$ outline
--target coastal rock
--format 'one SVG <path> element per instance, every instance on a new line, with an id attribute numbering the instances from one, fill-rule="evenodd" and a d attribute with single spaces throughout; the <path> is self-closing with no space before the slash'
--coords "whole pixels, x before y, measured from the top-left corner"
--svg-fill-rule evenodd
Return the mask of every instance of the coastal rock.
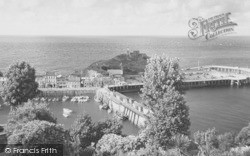
<path id="1" fill-rule="evenodd" d="M 104 75 L 108 75 L 107 69 L 119 69 L 123 68 L 123 71 L 124 75 L 135 75 L 141 73 L 139 72 L 144 72 L 145 67 L 147 63 L 147 59 L 150 58 L 144 53 L 140 53 L 139 51 L 135 51 L 130 53 L 125 54 L 121 54 L 115 57 L 108 60 L 101 60 L 93 63 L 84 70 L 85 74 L 87 71 L 88 70 L 94 70 Z"/>

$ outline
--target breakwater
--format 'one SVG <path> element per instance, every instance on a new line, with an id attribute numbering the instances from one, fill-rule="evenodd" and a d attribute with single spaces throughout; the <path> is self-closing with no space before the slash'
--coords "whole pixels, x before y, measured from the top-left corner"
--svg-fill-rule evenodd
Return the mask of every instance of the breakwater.
<path id="1" fill-rule="evenodd" d="M 146 107 L 132 99 L 118 92 L 114 91 L 112 91 L 108 88 L 102 88 L 96 91 L 96 98 L 100 100 L 104 104 L 108 105 L 111 111 L 115 113 L 117 112 L 119 113 L 127 116 L 129 121 L 136 125 L 140 127 L 145 125 L 148 119 L 147 115 L 150 111 Z"/>

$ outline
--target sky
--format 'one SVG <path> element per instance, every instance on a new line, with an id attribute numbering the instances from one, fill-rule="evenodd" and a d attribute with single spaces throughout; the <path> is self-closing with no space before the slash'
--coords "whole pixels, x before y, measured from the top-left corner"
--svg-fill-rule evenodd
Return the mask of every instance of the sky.
<path id="1" fill-rule="evenodd" d="M 171 0 L 0 0 L 0 35 L 61 35 L 65 36 L 70 35 L 128 35 L 137 35 L 142 36 L 146 35 L 167 36 L 186 36 L 190 28 L 188 26 L 188 21 L 192 18 L 198 17 L 209 18 L 223 13 L 232 12 L 230 19 L 238 24 L 236 31 L 236 35 L 250 35 L 250 0 Z"/>

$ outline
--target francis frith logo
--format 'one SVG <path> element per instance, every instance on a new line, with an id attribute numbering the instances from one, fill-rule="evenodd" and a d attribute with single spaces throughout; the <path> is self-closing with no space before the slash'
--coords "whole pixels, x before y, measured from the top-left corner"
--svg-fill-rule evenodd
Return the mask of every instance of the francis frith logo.
<path id="1" fill-rule="evenodd" d="M 221 14 L 207 19 L 201 18 L 203 17 L 194 18 L 190 19 L 188 23 L 190 28 L 191 28 L 188 33 L 188 37 L 193 40 L 203 37 L 207 40 L 213 39 L 219 36 L 228 34 L 234 32 L 234 27 L 238 25 L 230 20 L 232 19 L 229 18 L 230 12 L 229 12 L 224 14 Z"/>

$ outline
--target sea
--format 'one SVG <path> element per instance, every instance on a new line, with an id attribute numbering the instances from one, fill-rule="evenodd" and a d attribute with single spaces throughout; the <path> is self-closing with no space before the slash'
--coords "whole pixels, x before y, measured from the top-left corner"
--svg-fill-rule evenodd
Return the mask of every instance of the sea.
<path id="1" fill-rule="evenodd" d="M 187 37 L 151 36 L 28 36 L 0 36 L 0 71 L 6 72 L 10 65 L 18 61 L 27 61 L 35 68 L 38 74 L 42 74 L 47 71 L 54 71 L 64 74 L 69 74 L 77 71 L 82 70 L 92 63 L 96 61 L 109 59 L 117 55 L 130 51 L 137 50 L 150 56 L 157 55 L 165 55 L 179 58 L 181 67 L 186 68 L 205 65 L 223 65 L 243 67 L 250 67 L 250 37 L 246 36 L 225 36 L 209 41 L 191 40 Z M 186 91 L 185 98 L 190 109 L 191 131 L 193 132 L 215 127 L 219 133 L 230 131 L 238 132 L 242 127 L 247 126 L 250 121 L 250 87 L 243 87 L 241 88 L 211 88 L 191 89 Z M 97 102 L 96 104 L 93 99 L 87 103 L 82 105 L 69 103 L 56 103 L 48 105 L 58 119 L 58 122 L 64 124 L 66 128 L 70 127 L 76 117 L 83 112 L 91 115 L 95 122 L 102 119 L 112 117 L 107 112 L 99 111 Z M 137 134 L 138 128 L 131 123 L 125 122 L 123 132 L 126 134 Z M 0 112 L 0 124 L 5 123 L 7 119 L 8 112 L 8 108 L 4 107 Z M 71 118 L 64 118 L 62 115 L 62 109 L 66 107 L 75 111 Z M 139 93 L 131 93 L 127 95 L 140 101 Z"/>

